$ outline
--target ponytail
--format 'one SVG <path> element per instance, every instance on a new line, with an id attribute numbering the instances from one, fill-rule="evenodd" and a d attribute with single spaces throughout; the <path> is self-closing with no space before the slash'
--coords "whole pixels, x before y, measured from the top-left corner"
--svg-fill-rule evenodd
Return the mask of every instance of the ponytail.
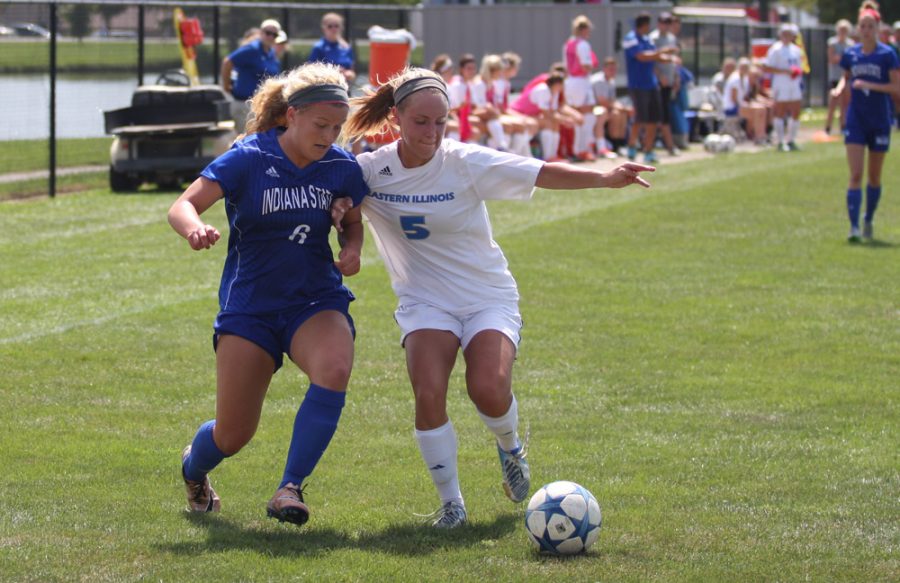
<path id="1" fill-rule="evenodd" d="M 396 129 L 389 119 L 391 109 L 394 105 L 394 88 L 389 82 L 377 88 L 375 92 L 366 96 L 351 99 L 351 107 L 360 106 L 351 115 L 346 124 L 345 131 L 350 141 L 366 135 L 381 134 L 386 133 L 392 129 Z"/>

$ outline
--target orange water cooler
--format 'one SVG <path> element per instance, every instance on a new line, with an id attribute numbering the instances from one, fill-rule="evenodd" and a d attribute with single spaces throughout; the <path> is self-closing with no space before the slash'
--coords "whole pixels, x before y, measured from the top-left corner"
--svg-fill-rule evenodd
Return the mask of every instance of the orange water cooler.
<path id="1" fill-rule="evenodd" d="M 369 29 L 368 34 L 370 44 L 369 83 L 374 89 L 383 84 L 391 77 L 400 72 L 408 65 L 411 51 L 415 44 L 415 38 L 407 30 L 389 30 L 376 26 Z M 371 144 L 381 145 L 395 141 L 400 137 L 391 129 L 383 134 L 366 136 L 366 141 Z"/>

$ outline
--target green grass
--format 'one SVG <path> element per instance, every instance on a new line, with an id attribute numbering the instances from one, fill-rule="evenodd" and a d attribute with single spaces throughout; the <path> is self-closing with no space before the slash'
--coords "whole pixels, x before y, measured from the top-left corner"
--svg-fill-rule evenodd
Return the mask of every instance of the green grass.
<path id="1" fill-rule="evenodd" d="M 210 335 L 225 244 L 207 252 L 191 252 L 164 222 L 175 192 L 119 196 L 101 191 L 0 205 L 0 444 L 0 579 L 12 581 L 242 580 L 693 581 L 889 581 L 900 571 L 897 378 L 900 370 L 900 309 L 895 288 L 900 277 L 900 179 L 896 153 L 890 153 L 876 243 L 851 247 L 845 242 L 843 146 L 828 143 L 791 156 L 769 152 L 661 167 L 650 190 L 538 193 L 532 202 L 491 204 L 493 225 L 520 285 L 525 328 L 514 380 L 524 424 L 530 425 L 533 486 L 561 478 L 580 482 L 594 493 L 604 509 L 604 530 L 590 554 L 562 561 L 533 555 L 522 529 L 522 510 L 504 499 L 490 436 L 467 401 L 460 370 L 452 378 L 450 412 L 460 438 L 461 481 L 473 524 L 452 533 L 433 533 L 413 515 L 435 509 L 435 495 L 412 438 L 412 406 L 387 278 L 370 242 L 365 249 L 363 273 L 349 281 L 356 294 L 357 356 L 349 400 L 335 439 L 309 483 L 313 520 L 301 530 L 265 519 L 263 506 L 277 485 L 304 379 L 289 366 L 275 376 L 255 441 L 212 475 L 224 505 L 219 516 L 186 516 L 178 469 L 179 451 L 214 410 L 214 363 Z M 222 204 L 208 211 L 210 223 L 225 227 Z"/>
<path id="2" fill-rule="evenodd" d="M 0 174 L 38 170 L 47 170 L 49 163 L 49 140 L 44 139 L 36 140 L 22 140 L 0 141 Z M 97 138 L 83 138 L 61 139 L 57 140 L 57 165 L 62 168 L 75 166 L 96 165 L 105 165 L 109 164 L 111 137 L 101 137 Z"/>

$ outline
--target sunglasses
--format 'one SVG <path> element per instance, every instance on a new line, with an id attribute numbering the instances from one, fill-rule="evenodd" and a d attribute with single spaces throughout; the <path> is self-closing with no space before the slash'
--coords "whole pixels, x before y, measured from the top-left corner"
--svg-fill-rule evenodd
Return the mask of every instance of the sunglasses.
<path id="1" fill-rule="evenodd" d="M 261 32 L 267 36 L 275 37 L 278 35 L 278 31 L 264 30 Z"/>
<path id="2" fill-rule="evenodd" d="M 336 24 L 329 24 L 324 26 L 326 27 L 324 28 L 331 29 L 340 29 L 341 27 L 340 25 Z"/>

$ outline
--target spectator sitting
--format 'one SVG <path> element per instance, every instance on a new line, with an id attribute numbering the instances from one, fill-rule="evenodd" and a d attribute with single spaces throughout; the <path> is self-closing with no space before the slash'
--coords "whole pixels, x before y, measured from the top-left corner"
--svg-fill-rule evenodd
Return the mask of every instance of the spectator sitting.
<path id="1" fill-rule="evenodd" d="M 475 57 L 470 54 L 464 54 L 459 58 L 458 74 L 453 76 L 448 88 L 450 108 L 456 110 L 459 116 L 460 132 L 460 141 L 467 142 L 480 142 L 482 137 L 487 133 L 486 128 L 481 118 L 474 114 L 474 109 L 471 84 L 466 80 L 466 75 L 471 79 L 475 77 Z"/>
<path id="2" fill-rule="evenodd" d="M 486 88 L 487 105 L 497 112 L 502 127 L 505 134 L 510 136 L 509 143 L 509 149 L 512 153 L 531 158 L 530 142 L 531 136 L 526 133 L 526 126 L 523 115 L 505 113 L 508 106 L 509 84 L 502 74 L 504 66 L 502 57 L 498 55 L 485 55 L 482 59 L 480 77 Z"/>
<path id="3" fill-rule="evenodd" d="M 308 62 L 322 62 L 334 64 L 340 67 L 343 74 L 348 83 L 352 85 L 356 78 L 356 74 L 354 70 L 354 54 L 351 46 L 342 36 L 344 21 L 342 16 L 332 11 L 323 15 L 321 22 L 322 38 L 314 44 Z"/>
<path id="4" fill-rule="evenodd" d="M 458 111 L 461 104 L 454 99 L 454 92 L 450 90 L 449 101 L 450 108 L 445 129 L 445 136 L 451 139 L 461 141 Z M 431 70 L 439 74 L 448 86 L 450 88 L 455 76 L 453 60 L 448 54 L 440 54 L 435 57 L 430 66 Z"/>
<path id="5" fill-rule="evenodd" d="M 724 87 L 727 80 L 734 72 L 737 66 L 737 62 L 734 58 L 728 57 L 723 60 L 720 71 L 714 74 L 711 80 L 711 85 L 717 90 L 720 95 L 724 95 Z"/>
<path id="6" fill-rule="evenodd" d="M 459 70 L 462 82 L 466 85 L 468 100 L 471 106 L 471 115 L 479 119 L 486 129 L 488 135 L 487 146 L 504 151 L 509 150 L 509 140 L 499 119 L 500 115 L 496 108 L 487 100 L 487 86 L 484 80 L 479 76 L 474 57 L 470 55 L 466 55 L 460 58 Z"/>
<path id="7" fill-rule="evenodd" d="M 527 84 L 519 97 L 511 106 L 513 110 L 523 115 L 530 116 L 536 119 L 540 127 L 539 136 L 543 159 L 549 162 L 563 161 L 558 155 L 559 147 L 559 129 L 563 119 L 559 112 L 564 80 L 564 75 L 557 70 L 550 73 L 539 75 Z"/>
<path id="8" fill-rule="evenodd" d="M 502 102 L 498 103 L 502 115 L 512 116 L 519 121 L 524 124 L 525 132 L 528 136 L 529 140 L 537 135 L 539 128 L 537 121 L 530 117 L 521 115 L 515 112 L 510 108 L 509 99 L 512 81 L 518 74 L 521 66 L 521 57 L 515 52 L 509 51 L 501 54 L 502 62 L 502 68 L 500 78 L 495 81 L 496 91 L 502 93 Z"/>
<path id="9" fill-rule="evenodd" d="M 617 62 L 615 57 L 604 58 L 603 69 L 591 75 L 591 84 L 597 104 L 595 133 L 598 155 L 605 158 L 615 158 L 614 151 L 625 146 L 629 119 L 633 114 L 633 109 L 617 99 L 616 77 L 617 73 Z M 606 141 L 612 146 L 612 150 L 607 146 Z"/>
<path id="10" fill-rule="evenodd" d="M 723 98 L 726 127 L 733 126 L 727 122 L 731 120 L 743 120 L 748 135 L 757 145 L 764 143 L 766 131 L 766 115 L 765 106 L 750 101 L 750 70 L 751 64 L 749 59 L 743 57 L 737 61 L 737 69 L 726 82 Z M 739 137 L 739 125 L 728 132 Z"/>

